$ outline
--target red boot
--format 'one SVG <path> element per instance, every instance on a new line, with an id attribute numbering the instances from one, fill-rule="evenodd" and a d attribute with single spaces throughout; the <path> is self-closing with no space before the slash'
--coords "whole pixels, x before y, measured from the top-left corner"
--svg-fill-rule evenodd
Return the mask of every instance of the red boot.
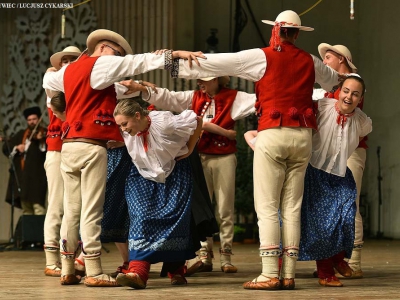
<path id="1" fill-rule="evenodd" d="M 339 281 L 335 275 L 335 273 L 333 265 L 333 259 L 331 258 L 326 258 L 328 259 L 318 260 L 316 261 L 317 265 L 317 271 L 319 279 L 319 284 L 323 286 L 330 287 L 340 287 L 344 285 Z"/>
<path id="2" fill-rule="evenodd" d="M 117 283 L 123 286 L 128 286 L 137 289 L 143 289 L 146 287 L 148 278 L 149 277 L 150 263 L 145 261 L 130 261 L 128 270 L 126 274 L 122 273 L 118 274 L 116 279 Z"/>
<path id="3" fill-rule="evenodd" d="M 187 283 L 187 281 L 185 277 L 186 270 L 186 266 L 185 265 L 181 265 L 174 273 L 168 272 L 168 276 L 171 280 L 171 285 L 186 285 Z"/>
<path id="4" fill-rule="evenodd" d="M 343 251 L 337 254 L 332 257 L 334 267 L 338 272 L 340 274 L 344 277 L 351 277 L 353 272 L 349 265 L 348 264 L 344 259 L 345 255 L 345 251 Z"/>

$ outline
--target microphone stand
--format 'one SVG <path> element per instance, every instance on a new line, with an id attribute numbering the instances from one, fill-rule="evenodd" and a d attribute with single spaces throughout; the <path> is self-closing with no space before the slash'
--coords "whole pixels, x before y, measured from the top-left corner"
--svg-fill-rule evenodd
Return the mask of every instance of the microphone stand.
<path id="1" fill-rule="evenodd" d="M 383 177 L 382 179 L 381 172 L 380 155 L 380 151 L 381 147 L 379 145 L 377 148 L 378 166 L 378 178 L 377 176 L 378 182 L 378 198 L 379 202 L 378 211 L 378 227 L 377 238 L 380 239 L 384 236 L 382 231 L 381 230 L 381 213 L 382 199 L 381 184 Z"/>
<path id="2" fill-rule="evenodd" d="M 9 161 L 9 171 L 10 175 L 9 180 L 10 180 L 11 200 L 11 205 L 10 228 L 10 236 L 9 243 L 3 244 L 1 246 L 3 251 L 5 249 L 10 250 L 15 246 L 14 223 L 14 218 L 15 198 L 15 194 L 14 183 L 16 186 L 19 194 L 21 193 L 21 189 L 18 177 L 16 171 L 14 161 L 14 154 L 12 154 L 12 150 L 10 146 L 8 141 L 8 137 L 4 134 L 4 141 L 6 145 L 8 153 L 10 153 L 8 157 Z"/>

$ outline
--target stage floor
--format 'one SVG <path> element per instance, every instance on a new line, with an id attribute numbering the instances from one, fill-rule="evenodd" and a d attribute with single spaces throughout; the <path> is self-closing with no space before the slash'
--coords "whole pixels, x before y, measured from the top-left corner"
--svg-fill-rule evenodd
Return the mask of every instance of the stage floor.
<path id="1" fill-rule="evenodd" d="M 330 288 L 319 286 L 318 280 L 312 277 L 316 262 L 297 262 L 296 289 L 291 291 L 255 291 L 243 289 L 242 284 L 258 276 L 261 270 L 261 261 L 258 255 L 258 244 L 244 244 L 234 245 L 232 261 L 240 270 L 235 274 L 224 274 L 219 268 L 218 243 L 214 248 L 215 257 L 214 264 L 214 271 L 209 273 L 199 273 L 187 278 L 189 285 L 181 287 L 171 286 L 169 278 L 159 278 L 159 272 L 162 264 L 156 264 L 152 266 L 147 288 L 143 290 L 135 290 L 127 287 L 107 288 L 88 288 L 83 283 L 73 286 L 61 286 L 58 278 L 44 276 L 45 258 L 44 252 L 39 250 L 9 251 L 0 252 L 0 299 L 117 299 L 216 299 L 288 299 L 292 300 L 303 299 L 400 299 L 400 240 L 366 240 L 363 251 L 363 279 L 342 280 L 344 287 L 338 288 Z M 113 244 L 104 244 L 111 252 L 103 252 L 102 259 L 103 268 L 106 273 L 114 271 L 121 262 L 117 249 Z"/>

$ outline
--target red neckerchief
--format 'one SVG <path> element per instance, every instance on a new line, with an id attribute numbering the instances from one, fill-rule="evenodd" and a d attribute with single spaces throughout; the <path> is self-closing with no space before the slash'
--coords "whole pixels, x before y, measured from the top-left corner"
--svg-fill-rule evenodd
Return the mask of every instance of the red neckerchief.
<path id="1" fill-rule="evenodd" d="M 338 100 L 335 104 L 335 108 L 337 113 L 338 113 L 337 120 L 337 124 L 342 126 L 343 129 L 345 123 L 346 123 L 348 117 L 354 116 L 355 112 L 354 110 L 352 113 L 346 114 L 341 113 L 341 112 L 338 106 Z"/>
<path id="2" fill-rule="evenodd" d="M 149 116 L 146 116 L 147 120 L 148 120 L 148 124 L 147 128 L 143 131 L 139 131 L 137 134 L 137 136 L 143 136 L 143 143 L 145 152 L 149 151 L 148 150 L 148 140 L 147 136 L 149 135 L 149 128 L 151 124 L 151 120 Z"/>

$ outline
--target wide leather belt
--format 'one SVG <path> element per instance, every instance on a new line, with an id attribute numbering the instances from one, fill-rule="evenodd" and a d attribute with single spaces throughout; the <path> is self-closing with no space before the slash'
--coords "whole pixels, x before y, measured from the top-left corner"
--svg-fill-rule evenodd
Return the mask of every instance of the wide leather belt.
<path id="1" fill-rule="evenodd" d="M 63 139 L 63 143 L 78 142 L 80 142 L 92 144 L 101 146 L 105 148 L 107 148 L 107 141 L 103 140 L 92 139 L 84 138 L 66 138 L 68 139 Z"/>

